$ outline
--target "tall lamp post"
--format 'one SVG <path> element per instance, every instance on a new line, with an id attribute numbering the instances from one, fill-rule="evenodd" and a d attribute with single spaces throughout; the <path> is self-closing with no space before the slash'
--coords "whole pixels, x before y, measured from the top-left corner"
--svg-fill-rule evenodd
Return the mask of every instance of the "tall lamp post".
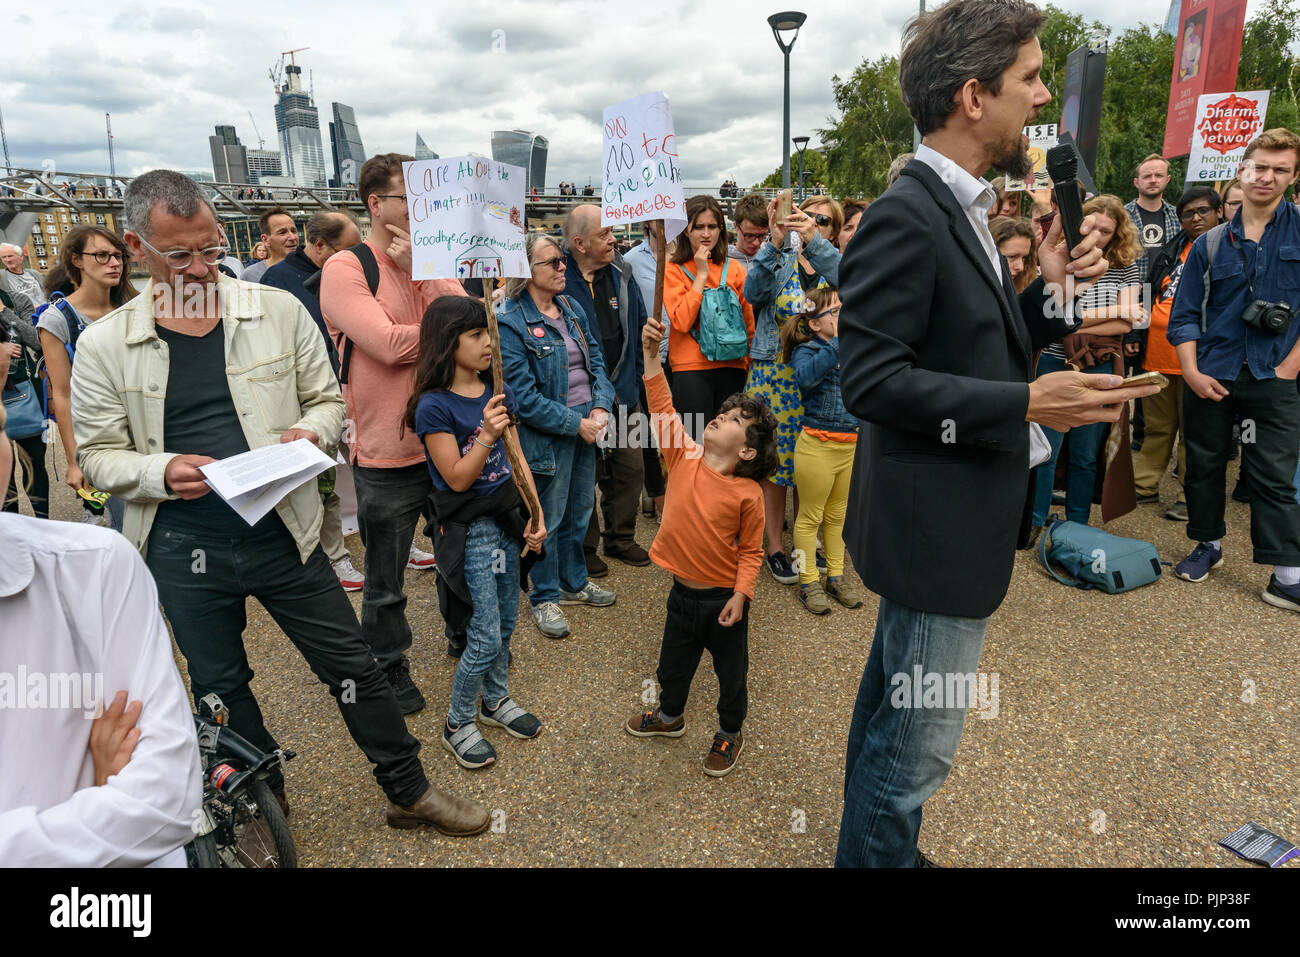
<path id="1" fill-rule="evenodd" d="M 800 28 L 807 18 L 805 13 L 794 11 L 787 11 L 771 15 L 767 19 L 777 43 L 784 55 L 784 117 L 783 140 L 783 188 L 790 188 L 790 84 L 789 55 Z M 782 36 L 783 32 L 791 32 L 788 43 Z"/>
<path id="2" fill-rule="evenodd" d="M 793 143 L 798 151 L 799 169 L 799 177 L 798 200 L 801 204 L 805 197 L 804 174 L 804 164 L 803 162 L 804 152 L 809 140 L 808 136 L 793 137 Z"/>

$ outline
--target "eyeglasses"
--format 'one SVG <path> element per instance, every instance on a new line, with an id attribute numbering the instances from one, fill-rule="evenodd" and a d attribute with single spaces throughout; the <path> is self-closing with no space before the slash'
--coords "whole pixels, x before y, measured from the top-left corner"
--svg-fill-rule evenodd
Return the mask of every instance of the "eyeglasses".
<path id="1" fill-rule="evenodd" d="M 739 231 L 740 236 L 746 240 L 752 242 L 758 241 L 767 237 L 768 233 L 760 231 L 758 232 L 748 232 L 743 229 Z"/>
<path id="2" fill-rule="evenodd" d="M 816 314 L 814 318 L 820 319 L 825 316 L 830 316 L 836 318 L 839 316 L 841 307 L 838 306 L 828 309 Z"/>
<path id="3" fill-rule="evenodd" d="M 405 194 L 372 194 L 381 199 L 398 199 L 405 200 L 406 198 Z"/>
<path id="4" fill-rule="evenodd" d="M 561 257 L 557 257 L 552 259 L 538 261 L 533 264 L 535 269 L 544 266 L 548 266 L 557 271 L 563 270 L 566 265 L 565 260 Z"/>
<path id="5" fill-rule="evenodd" d="M 1194 207 L 1196 208 L 1185 209 L 1179 216 L 1180 221 L 1188 221 L 1195 218 L 1203 219 L 1208 217 L 1211 214 L 1217 212 L 1214 208 L 1207 206 Z"/>
<path id="6" fill-rule="evenodd" d="M 92 257 L 99 265 L 105 265 L 114 260 L 124 263 L 125 259 L 122 253 L 115 251 L 109 252 L 101 251 L 95 252 L 83 252 L 79 255 Z"/>
<path id="7" fill-rule="evenodd" d="M 175 271 L 181 271 L 186 269 L 192 264 L 195 252 L 187 250 L 175 250 L 164 252 L 153 246 L 137 233 L 137 237 L 144 246 L 156 255 L 163 259 L 169 268 Z M 205 247 L 197 253 L 206 265 L 213 266 L 217 265 L 229 255 L 229 248 L 224 245 Z"/>

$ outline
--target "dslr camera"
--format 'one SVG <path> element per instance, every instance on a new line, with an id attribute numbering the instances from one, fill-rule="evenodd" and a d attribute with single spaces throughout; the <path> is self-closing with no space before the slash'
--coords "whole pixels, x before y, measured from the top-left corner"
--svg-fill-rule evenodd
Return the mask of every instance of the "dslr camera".
<path id="1" fill-rule="evenodd" d="M 1243 322 L 1261 331 L 1274 335 L 1279 335 L 1286 331 L 1293 317 L 1293 310 L 1286 301 L 1272 302 L 1256 299 L 1246 307 L 1241 317 Z"/>

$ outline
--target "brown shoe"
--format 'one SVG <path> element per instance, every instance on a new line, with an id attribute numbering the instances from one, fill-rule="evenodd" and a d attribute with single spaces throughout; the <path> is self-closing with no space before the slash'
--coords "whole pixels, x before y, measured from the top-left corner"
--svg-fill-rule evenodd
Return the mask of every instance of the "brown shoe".
<path id="1" fill-rule="evenodd" d="M 743 736 L 741 732 L 736 733 L 734 741 L 730 740 L 719 731 L 715 735 L 710 751 L 704 762 L 704 772 L 708 775 L 716 777 L 725 776 L 733 770 L 736 760 L 743 747 Z"/>
<path id="2" fill-rule="evenodd" d="M 684 714 L 679 716 L 675 721 L 668 723 L 663 722 L 660 710 L 656 708 L 654 711 L 647 711 L 628 720 L 624 727 L 629 734 L 639 737 L 659 736 L 680 737 L 684 734 Z"/>
<path id="3" fill-rule="evenodd" d="M 602 578 L 607 576 L 609 572 L 608 565 L 594 552 L 585 552 L 584 556 L 589 578 Z"/>
<path id="4" fill-rule="evenodd" d="M 606 557 L 612 558 L 634 567 L 643 567 L 649 565 L 651 560 L 647 551 L 634 542 L 632 544 L 623 548 L 615 549 L 606 548 L 605 553 Z"/>
<path id="5" fill-rule="evenodd" d="M 473 801 L 449 795 L 430 785 L 424 794 L 412 805 L 404 807 L 389 802 L 387 812 L 387 822 L 390 827 L 401 829 L 411 829 L 424 825 L 430 825 L 440 832 L 450 836 L 470 836 L 486 830 L 490 822 L 490 815 L 487 808 Z"/>

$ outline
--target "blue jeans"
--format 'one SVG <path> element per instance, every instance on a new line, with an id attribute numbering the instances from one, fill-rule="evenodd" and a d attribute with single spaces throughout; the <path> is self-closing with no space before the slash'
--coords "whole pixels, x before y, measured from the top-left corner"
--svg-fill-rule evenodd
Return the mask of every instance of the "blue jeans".
<path id="1" fill-rule="evenodd" d="M 1093 499 L 1097 466 L 1104 441 L 1111 427 L 1109 423 L 1091 424 L 1070 429 L 1069 461 L 1066 486 L 1066 519 L 1082 524 L 1088 524 Z M 1065 434 L 1044 426 L 1043 430 L 1051 446 L 1051 458 L 1036 468 L 1034 475 L 1035 491 L 1031 522 L 1034 527 L 1045 524 L 1050 507 L 1057 459 Z M 1039 376 L 1064 370 L 1066 366 L 1063 359 L 1047 354 L 1040 356 L 1037 372 Z M 1114 374 L 1110 366 L 1103 365 L 1084 370 L 1090 374 Z"/>
<path id="2" fill-rule="evenodd" d="M 575 592 L 584 587 L 589 579 L 583 547 L 595 499 L 596 447 L 575 436 L 554 437 L 556 470 L 553 475 L 534 474 L 534 478 L 547 530 L 547 537 L 544 557 L 531 568 L 530 577 L 533 587 L 530 599 L 533 607 L 545 602 L 559 602 L 560 590 Z M 584 416 L 588 415 L 592 406 L 590 402 L 574 408 Z"/>
<path id="3" fill-rule="evenodd" d="M 873 643 L 857 696 L 847 747 L 844 808 L 836 858 L 836 867 L 914 867 L 924 801 L 941 786 L 949 772 L 964 726 L 966 707 L 915 707 L 910 683 L 917 667 L 922 675 L 938 673 L 947 684 L 947 675 L 974 673 L 978 667 L 987 620 L 924 613 L 881 597 Z"/>
<path id="4" fill-rule="evenodd" d="M 473 614 L 466 633 L 467 644 L 455 671 L 449 707 L 449 722 L 459 726 L 476 718 L 476 699 L 481 691 L 483 698 L 493 706 L 507 696 L 507 672 L 510 639 L 515 626 L 519 601 L 518 566 L 521 543 L 505 535 L 493 518 L 482 518 L 471 523 L 467 531 L 464 562 L 465 578 L 473 606 Z"/>

